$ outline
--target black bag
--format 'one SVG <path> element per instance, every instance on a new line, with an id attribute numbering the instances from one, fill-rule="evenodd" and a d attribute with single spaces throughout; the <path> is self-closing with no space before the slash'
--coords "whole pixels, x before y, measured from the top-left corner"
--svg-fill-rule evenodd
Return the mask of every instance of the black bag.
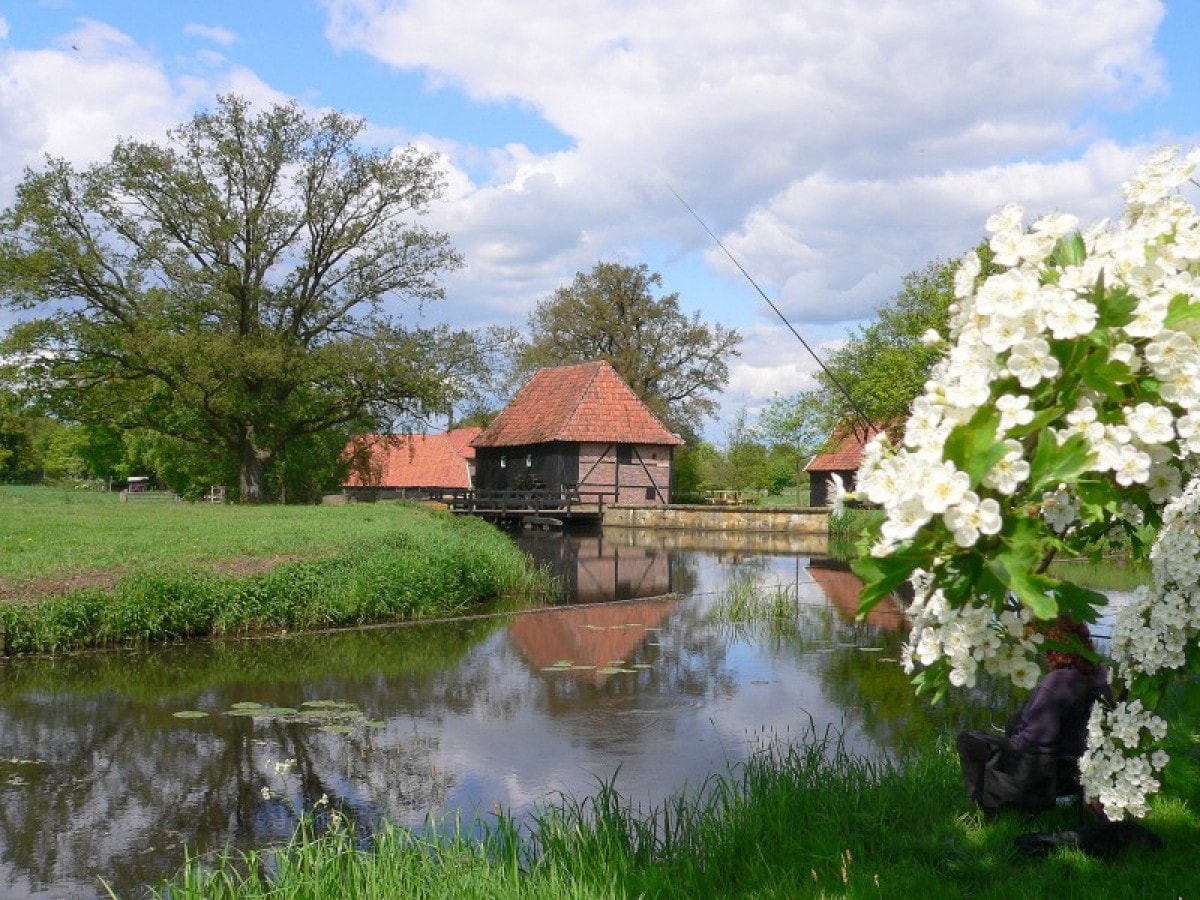
<path id="1" fill-rule="evenodd" d="M 986 812 L 992 813 L 1008 808 L 1030 811 L 1039 811 L 1054 808 L 1058 791 L 1069 792 L 1076 788 L 1069 777 L 1059 776 L 1064 764 L 1070 762 L 1051 755 L 1029 754 L 1014 748 L 1007 737 L 983 731 L 966 731 L 959 734 L 958 746 L 967 792 Z"/>
<path id="2" fill-rule="evenodd" d="M 1005 743 L 990 746 L 984 774 L 981 795 L 977 800 L 984 809 L 991 810 L 1010 808 L 1034 812 L 1054 808 L 1058 794 L 1058 779 L 1059 759 L 1051 755 L 1024 753 Z"/>

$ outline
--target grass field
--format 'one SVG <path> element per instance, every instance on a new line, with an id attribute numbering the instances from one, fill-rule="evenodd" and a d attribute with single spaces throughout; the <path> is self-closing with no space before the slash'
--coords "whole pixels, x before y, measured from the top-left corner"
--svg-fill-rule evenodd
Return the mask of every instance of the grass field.
<path id="1" fill-rule="evenodd" d="M 254 567 L 250 560 L 269 561 L 280 558 L 314 558 L 339 552 L 350 546 L 368 544 L 394 531 L 408 514 L 396 503 L 313 506 L 254 506 L 148 502 L 120 503 L 118 494 L 53 488 L 0 486 L 0 596 L 26 594 L 30 585 L 64 583 L 81 576 L 112 577 L 139 571 L 185 568 Z"/>
<path id="2" fill-rule="evenodd" d="M 31 652 L 158 641 L 243 631 L 331 627 L 418 618 L 451 612 L 502 593 L 531 588 L 539 581 L 529 562 L 504 535 L 487 524 L 412 505 L 390 503 L 337 506 L 237 506 L 161 503 L 119 503 L 115 495 L 80 493 L 41 488 L 0 488 L 0 628 L 6 653 Z"/>

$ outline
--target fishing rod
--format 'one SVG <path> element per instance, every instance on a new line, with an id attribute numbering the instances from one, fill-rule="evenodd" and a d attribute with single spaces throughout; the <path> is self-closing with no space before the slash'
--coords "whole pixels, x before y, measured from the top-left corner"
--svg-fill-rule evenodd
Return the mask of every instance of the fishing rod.
<path id="1" fill-rule="evenodd" d="M 674 188 L 669 183 L 667 187 L 748 281 L 817 363 L 830 381 L 840 392 L 852 410 L 864 426 L 863 441 L 864 443 L 877 428 L 863 412 L 851 396 L 849 392 L 764 291 L 737 259 L 705 222 Z"/>

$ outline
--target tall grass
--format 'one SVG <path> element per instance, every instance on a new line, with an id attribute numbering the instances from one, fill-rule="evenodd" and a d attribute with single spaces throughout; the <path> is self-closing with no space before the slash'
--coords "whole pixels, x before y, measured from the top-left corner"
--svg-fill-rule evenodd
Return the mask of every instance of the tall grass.
<path id="1" fill-rule="evenodd" d="M 160 888 L 161 895 L 176 898 L 450 898 L 941 897 L 1026 898 L 1081 896 L 1190 897 L 1200 885 L 1192 852 L 1200 824 L 1196 813 L 1198 756 L 1192 731 L 1200 721 L 1193 708 L 1184 726 L 1175 728 L 1167 795 L 1156 802 L 1146 824 L 1167 842 L 1164 851 L 1126 850 L 1118 865 L 1104 864 L 1075 850 L 1059 850 L 1043 861 L 1032 862 L 1017 852 L 1013 838 L 1024 832 L 1061 830 L 1090 820 L 1083 808 L 1064 808 L 1033 817 L 1013 812 L 986 822 L 963 796 L 956 755 L 948 737 L 912 749 L 900 760 L 851 756 L 831 731 L 791 743 L 766 738 L 750 761 L 646 811 L 619 795 L 614 780 L 600 784 L 593 797 L 564 797 L 542 808 L 527 827 L 500 813 L 491 822 L 429 829 L 419 834 L 384 824 L 368 844 L 342 827 L 320 833 L 307 822 L 288 846 L 254 854 L 227 853 L 189 861 L 179 876 Z"/>
<path id="2" fill-rule="evenodd" d="M 87 588 L 27 602 L 0 603 L 0 628 L 8 654 L 173 640 L 182 638 L 276 629 L 311 629 L 426 617 L 456 612 L 491 596 L 532 586 L 539 578 L 524 555 L 501 533 L 485 523 L 417 507 L 355 509 L 357 520 L 383 520 L 386 529 L 348 529 L 336 543 L 314 542 L 302 548 L 317 557 L 282 563 L 262 573 L 239 577 L 215 571 L 184 551 L 174 563 L 138 561 L 132 571 L 109 587 Z M 183 510 L 205 520 L 202 507 Z M 226 539 L 208 542 L 209 553 L 215 545 L 231 546 Z M 240 549 L 259 549 L 250 541 L 242 541 Z M 324 540 L 332 540 L 332 533 L 323 526 Z"/>

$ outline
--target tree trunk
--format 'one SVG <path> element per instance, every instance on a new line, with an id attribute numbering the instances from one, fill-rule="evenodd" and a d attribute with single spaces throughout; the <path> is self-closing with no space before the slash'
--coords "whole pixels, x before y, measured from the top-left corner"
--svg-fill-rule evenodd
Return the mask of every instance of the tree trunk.
<path id="1" fill-rule="evenodd" d="M 241 502 L 256 504 L 265 502 L 265 465 L 272 455 L 270 450 L 259 450 L 255 445 L 253 426 L 245 428 L 240 444 L 239 493 Z"/>

